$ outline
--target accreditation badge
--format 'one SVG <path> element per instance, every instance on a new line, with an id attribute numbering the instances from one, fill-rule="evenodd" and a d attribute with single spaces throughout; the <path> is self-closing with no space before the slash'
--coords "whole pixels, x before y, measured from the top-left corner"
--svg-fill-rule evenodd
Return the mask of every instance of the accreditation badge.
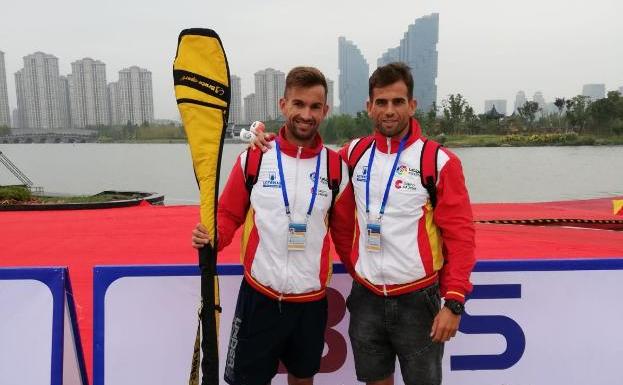
<path id="1" fill-rule="evenodd" d="M 378 223 L 367 223 L 367 252 L 381 252 L 381 224 L 377 222 Z"/>
<path id="2" fill-rule="evenodd" d="M 305 248 L 306 239 L 307 223 L 289 223 L 288 232 L 288 251 L 303 251 Z"/>

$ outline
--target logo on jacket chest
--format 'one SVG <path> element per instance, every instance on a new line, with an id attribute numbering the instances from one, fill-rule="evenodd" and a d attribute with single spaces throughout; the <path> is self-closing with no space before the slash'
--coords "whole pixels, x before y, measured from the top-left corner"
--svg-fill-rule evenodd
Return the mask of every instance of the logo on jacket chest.
<path id="1" fill-rule="evenodd" d="M 321 176 L 320 175 L 319 182 L 319 183 L 323 184 L 328 185 L 328 178 Z M 313 184 L 315 180 L 315 171 L 309 174 L 309 178 L 312 183 Z"/>
<path id="2" fill-rule="evenodd" d="M 411 176 L 415 176 L 419 177 L 420 175 L 420 170 L 415 168 L 408 167 L 407 165 L 403 164 L 400 165 L 396 167 L 396 175 L 401 176 L 407 176 L 407 175 Z"/>
<path id="3" fill-rule="evenodd" d="M 267 177 L 268 178 L 263 181 L 263 187 L 270 188 L 280 188 L 281 186 L 279 178 L 276 170 L 269 170 L 267 173 Z"/>
<path id="4" fill-rule="evenodd" d="M 355 175 L 357 183 L 358 182 L 365 182 L 367 178 L 368 168 L 367 166 L 363 166 L 360 171 L 360 172 Z"/>

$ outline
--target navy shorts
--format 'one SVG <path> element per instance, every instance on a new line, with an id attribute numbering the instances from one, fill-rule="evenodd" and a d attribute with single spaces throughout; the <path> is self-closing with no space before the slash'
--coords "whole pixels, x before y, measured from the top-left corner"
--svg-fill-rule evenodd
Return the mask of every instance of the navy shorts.
<path id="1" fill-rule="evenodd" d="M 324 337 L 327 321 L 327 297 L 316 301 L 295 303 L 275 300 L 264 295 L 255 290 L 243 279 L 238 298 L 227 355 L 225 369 L 225 381 L 232 385 L 267 385 L 277 373 L 280 360 L 289 373 L 298 378 L 311 378 L 319 371 L 324 345 Z"/>
<path id="2" fill-rule="evenodd" d="M 406 385 L 426 385 L 441 384 L 441 364 L 444 344 L 433 342 L 430 335 L 433 320 L 440 309 L 440 296 L 437 284 L 418 291 L 396 296 L 378 296 L 354 280 L 351 292 L 347 299 L 347 306 L 350 312 L 349 334 L 354 355 L 355 367 L 358 380 L 364 382 L 379 381 L 394 375 L 396 356 L 400 363 L 403 380 Z"/>

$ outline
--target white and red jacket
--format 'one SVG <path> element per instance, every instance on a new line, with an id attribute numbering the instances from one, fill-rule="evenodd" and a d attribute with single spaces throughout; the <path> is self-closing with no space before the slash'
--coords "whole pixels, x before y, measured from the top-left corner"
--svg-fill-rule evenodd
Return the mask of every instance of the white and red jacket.
<path id="1" fill-rule="evenodd" d="M 438 152 L 437 165 L 438 174 L 436 208 L 432 208 L 427 190 L 422 186 L 420 175 L 420 159 L 424 141 L 419 124 L 415 119 L 411 119 L 411 132 L 399 160 L 391 185 L 384 215 L 381 222 L 381 252 L 367 252 L 366 173 L 370 172 L 370 216 L 373 220 L 378 217 L 383 196 L 390 173 L 395 160 L 400 140 L 386 137 L 377 132 L 373 135 L 376 147 L 372 170 L 367 170 L 372 145 L 367 149 L 358 160 L 349 158 L 357 139 L 341 150 L 341 154 L 352 169 L 352 184 L 354 189 L 357 212 L 355 238 L 351 259 L 345 262 L 353 277 L 376 294 L 392 296 L 412 291 L 440 281 L 441 294 L 447 299 L 454 299 L 464 303 L 466 293 L 471 291 L 470 274 L 474 265 L 475 233 L 471 208 L 460 161 L 453 153 L 442 147 Z"/>
<path id="2" fill-rule="evenodd" d="M 285 139 L 282 127 L 278 140 L 281 148 L 283 169 L 293 222 L 304 223 L 312 194 L 317 156 L 321 157 L 317 196 L 311 215 L 307 223 L 306 248 L 302 251 L 288 251 L 288 219 L 282 194 L 275 145 L 263 154 L 257 180 L 249 195 L 245 182 L 245 164 L 248 150 L 241 154 L 235 164 L 219 201 L 217 214 L 219 250 L 230 244 L 235 231 L 243 224 L 241 255 L 246 281 L 258 291 L 272 298 L 287 301 L 297 302 L 317 300 L 323 297 L 332 271 L 332 262 L 329 256 L 329 226 L 336 250 L 342 258 L 347 258 L 351 251 L 354 222 L 352 188 L 349 184 L 349 172 L 343 160 L 339 191 L 331 211 L 332 192 L 329 188 L 328 181 L 327 151 L 333 151 L 324 147 L 320 136 L 316 135 L 314 143 L 311 147 L 298 147 Z"/>

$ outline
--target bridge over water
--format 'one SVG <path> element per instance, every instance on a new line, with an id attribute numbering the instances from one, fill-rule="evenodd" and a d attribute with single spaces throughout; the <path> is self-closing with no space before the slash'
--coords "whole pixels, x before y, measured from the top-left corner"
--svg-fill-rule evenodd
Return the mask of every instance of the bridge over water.
<path id="1" fill-rule="evenodd" d="M 83 143 L 96 141 L 98 135 L 96 130 L 80 129 L 59 129 L 43 130 L 21 129 L 12 129 L 10 135 L 0 136 L 0 143 L 8 144 L 9 143 Z"/>

